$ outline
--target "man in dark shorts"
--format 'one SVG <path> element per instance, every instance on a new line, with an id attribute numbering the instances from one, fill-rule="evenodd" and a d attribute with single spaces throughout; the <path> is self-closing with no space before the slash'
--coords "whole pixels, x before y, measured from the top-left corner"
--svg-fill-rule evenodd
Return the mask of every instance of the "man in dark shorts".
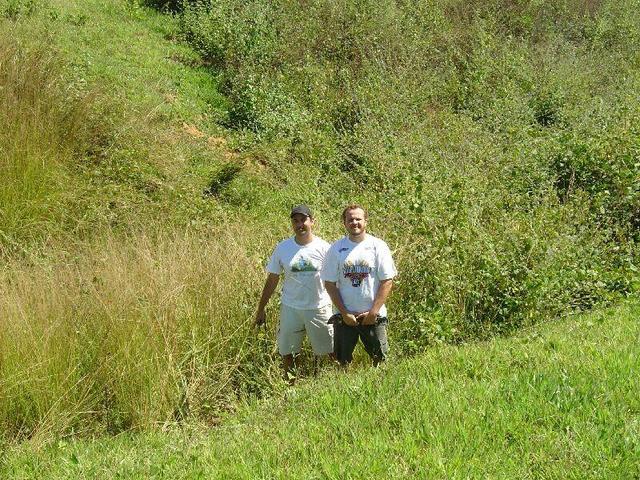
<path id="1" fill-rule="evenodd" d="M 361 205 L 351 204 L 344 209 L 342 216 L 347 235 L 334 243 L 326 255 L 321 274 L 326 289 L 338 313 L 331 318 L 334 325 L 334 352 L 337 360 L 345 367 L 353 360 L 353 352 L 359 338 L 375 365 L 384 360 L 388 350 L 386 327 L 387 320 L 385 302 L 392 288 L 392 279 L 398 274 L 388 246 L 384 241 L 366 233 L 367 212 Z"/>

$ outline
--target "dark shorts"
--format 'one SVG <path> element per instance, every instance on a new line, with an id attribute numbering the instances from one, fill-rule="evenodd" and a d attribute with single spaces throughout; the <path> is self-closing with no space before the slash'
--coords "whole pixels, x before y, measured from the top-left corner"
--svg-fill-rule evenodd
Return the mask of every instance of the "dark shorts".
<path id="1" fill-rule="evenodd" d="M 378 317 L 376 325 L 364 325 L 350 326 L 343 323 L 341 314 L 334 314 L 328 322 L 334 324 L 334 352 L 337 360 L 343 365 L 350 363 L 353 359 L 353 353 L 359 339 L 361 340 L 365 350 L 376 364 L 385 360 L 388 349 L 388 344 L 386 328 L 388 321 L 386 317 Z"/>

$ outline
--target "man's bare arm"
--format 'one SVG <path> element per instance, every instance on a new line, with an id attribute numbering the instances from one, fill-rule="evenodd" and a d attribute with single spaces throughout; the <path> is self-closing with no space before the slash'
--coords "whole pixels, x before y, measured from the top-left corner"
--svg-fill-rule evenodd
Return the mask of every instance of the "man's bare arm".
<path id="1" fill-rule="evenodd" d="M 258 326 L 266 322 L 266 316 L 265 309 L 268 302 L 276 288 L 279 281 L 279 275 L 273 273 L 269 273 L 265 282 L 259 303 L 258 305 L 254 323 Z"/>

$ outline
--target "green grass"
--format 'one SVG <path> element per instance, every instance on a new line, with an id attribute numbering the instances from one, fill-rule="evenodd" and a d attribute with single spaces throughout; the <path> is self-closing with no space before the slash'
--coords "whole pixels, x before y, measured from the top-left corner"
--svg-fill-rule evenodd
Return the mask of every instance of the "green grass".
<path id="1" fill-rule="evenodd" d="M 390 243 L 401 273 L 390 301 L 394 347 L 398 357 L 429 351 L 435 345 L 477 340 L 629 296 L 638 289 L 637 244 L 640 103 L 636 94 L 640 82 L 638 0 L 596 2 L 586 15 L 582 5 L 562 0 L 524 4 L 509 0 L 420 2 L 313 0 L 308 15 L 301 16 L 297 2 L 215 0 L 220 9 L 196 9 L 184 17 L 165 16 L 132 0 L 0 0 L 0 293 L 0 442 L 30 441 L 32 446 L 75 435 L 84 437 L 153 430 L 159 425 L 213 421 L 248 399 L 278 393 L 283 386 L 273 342 L 275 321 L 258 338 L 249 326 L 263 279 L 265 258 L 278 240 L 289 234 L 287 211 L 293 203 L 310 203 L 318 213 L 319 235 L 333 241 L 343 232 L 338 217 L 345 203 L 358 200 L 370 207 L 371 231 Z M 240 446 L 207 439 L 222 453 Z M 280 453 L 262 446 L 268 466 Z M 396 440 L 383 437 L 373 440 L 373 450 Z"/>
<path id="2" fill-rule="evenodd" d="M 218 124 L 226 113 L 225 99 L 218 91 L 217 81 L 192 49 L 177 40 L 177 21 L 152 10 L 137 7 L 135 2 L 61 1 L 36 2 L 32 14 L 0 19 L 2 26 L 19 44 L 20 54 L 27 59 L 37 50 L 56 67 L 52 82 L 40 91 L 50 92 L 44 101 L 48 110 L 63 109 L 78 97 L 84 99 L 83 117 L 75 119 L 89 131 L 85 142 L 65 156 L 65 141 L 41 141 L 32 148 L 34 156 L 57 155 L 65 158 L 48 167 L 42 174 L 48 181 L 48 188 L 33 200 L 56 201 L 65 215 L 41 215 L 35 219 L 49 226 L 40 230 L 40 238 L 51 234 L 70 233 L 73 241 L 100 236 L 106 227 L 124 230 L 160 221 L 183 226 L 215 215 L 218 206 L 201 195 L 212 174 L 233 155 L 221 135 L 222 129 Z M 39 118 L 25 130 L 38 139 L 41 135 L 43 119 Z M 60 192 L 64 193 L 61 198 L 53 198 L 46 191 Z M 19 189 L 20 181 L 12 180 L 15 190 Z M 15 241 L 26 242 L 24 234 Z M 71 124 L 67 130 L 74 131 L 77 125 Z M 51 148 L 52 143 L 60 144 L 58 148 Z M 43 120 L 55 123 L 57 118 Z M 43 77 L 50 68 L 44 67 Z M 5 231 L 12 226 L 6 222 Z"/>
<path id="3" fill-rule="evenodd" d="M 603 310 L 521 332 L 517 336 L 457 347 L 441 346 L 415 359 L 392 362 L 379 369 L 358 369 L 346 375 L 327 372 L 318 382 L 306 382 L 287 391 L 283 397 L 249 405 L 214 428 L 158 431 L 142 435 L 124 435 L 106 439 L 60 441 L 55 445 L 42 446 L 26 443 L 8 450 L 1 472 L 3 478 L 376 478 L 592 478 L 631 479 L 640 476 L 640 380 L 637 369 L 640 346 L 640 304 L 630 303 L 618 308 Z"/>
<path id="4" fill-rule="evenodd" d="M 135 117 L 135 113 L 145 114 L 151 122 L 163 119 L 204 123 L 204 115 L 213 119 L 224 113 L 224 99 L 218 92 L 216 80 L 203 65 L 193 50 L 177 41 L 177 22 L 172 18 L 150 10 L 137 7 L 134 2 L 62 1 L 56 0 L 49 3 L 50 17 L 54 16 L 55 20 L 44 20 L 47 26 L 55 29 L 54 38 L 58 47 L 75 70 L 88 83 L 99 82 L 107 89 L 111 98 L 120 100 L 132 110 L 125 115 Z"/>
<path id="5" fill-rule="evenodd" d="M 173 421 L 178 416 L 213 416 L 234 406 L 236 395 L 271 383 L 270 369 L 277 370 L 267 350 L 258 365 L 250 347 L 255 338 L 248 322 L 263 274 L 261 256 L 254 251 L 269 248 L 246 234 L 216 199 L 201 196 L 212 177 L 233 155 L 214 120 L 224 108 L 215 81 L 190 48 L 175 41 L 175 20 L 125 1 L 50 2 L 39 2 L 31 14 L 0 20 L 0 82 L 0 237 L 0 291 L 0 437 L 6 439 L 55 436 L 65 432 L 115 432 Z M 87 125 L 87 133 L 76 143 L 73 134 Z M 247 354 L 254 360 L 250 366 L 241 358 Z"/>

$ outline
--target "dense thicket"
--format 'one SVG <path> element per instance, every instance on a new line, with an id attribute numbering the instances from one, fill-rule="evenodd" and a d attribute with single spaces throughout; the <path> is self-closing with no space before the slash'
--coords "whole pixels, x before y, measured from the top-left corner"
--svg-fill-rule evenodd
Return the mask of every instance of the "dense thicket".
<path id="1" fill-rule="evenodd" d="M 226 125 L 243 133 L 248 150 L 258 146 L 267 163 L 286 178 L 303 167 L 312 197 L 328 208 L 336 208 L 346 199 L 359 199 L 371 207 L 378 232 L 393 243 L 402 273 L 394 303 L 403 346 L 417 346 L 439 339 L 459 339 L 482 332 L 507 329 L 546 316 L 582 308 L 633 290 L 635 240 L 640 213 L 639 172 L 640 131 L 638 2 L 518 2 L 495 0 L 490 2 L 367 0 L 257 1 L 215 0 L 181 3 L 183 35 L 223 77 L 230 107 Z"/>

